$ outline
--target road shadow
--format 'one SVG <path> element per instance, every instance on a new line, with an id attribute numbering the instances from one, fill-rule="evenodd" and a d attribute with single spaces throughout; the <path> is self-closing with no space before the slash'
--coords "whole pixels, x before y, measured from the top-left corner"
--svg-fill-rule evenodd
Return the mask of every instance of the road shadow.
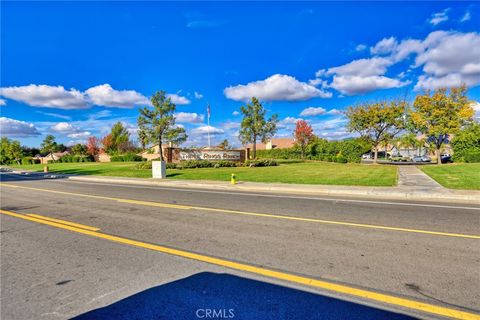
<path id="1" fill-rule="evenodd" d="M 66 179 L 67 177 L 66 175 L 52 172 L 48 173 L 34 172 L 14 172 L 16 173 L 3 171 L 0 174 L 0 181 L 3 182 L 29 181 L 36 180 L 43 180 L 62 179 Z"/>
<path id="2" fill-rule="evenodd" d="M 321 319 L 326 320 L 335 319 L 388 319 L 397 320 L 415 319 L 404 315 L 321 295 L 228 274 L 220 274 L 208 272 L 203 272 L 175 281 L 154 287 L 125 298 L 105 307 L 93 310 L 72 319 L 78 320 L 97 319 L 108 320 L 145 319 L 149 320 L 158 319 L 252 319 L 256 320 L 269 319 Z"/>

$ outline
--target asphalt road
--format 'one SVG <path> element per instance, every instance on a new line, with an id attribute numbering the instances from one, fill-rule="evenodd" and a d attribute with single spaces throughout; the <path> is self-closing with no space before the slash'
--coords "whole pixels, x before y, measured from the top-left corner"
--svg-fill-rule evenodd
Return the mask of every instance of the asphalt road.
<path id="1" fill-rule="evenodd" d="M 39 175 L 23 175 L 1 173 L 1 319 L 196 319 L 402 319 L 408 316 L 423 318 L 441 318 L 445 316 L 476 319 L 480 315 L 480 207 L 455 204 L 418 203 L 378 200 L 235 193 L 217 191 L 178 189 L 77 182 L 61 179 L 45 179 Z M 68 225 L 69 221 L 82 225 Z"/>

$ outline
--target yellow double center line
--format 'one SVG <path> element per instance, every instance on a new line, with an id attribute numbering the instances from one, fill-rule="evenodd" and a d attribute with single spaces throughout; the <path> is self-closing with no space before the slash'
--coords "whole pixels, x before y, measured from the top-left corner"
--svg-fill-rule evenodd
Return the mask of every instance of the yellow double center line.
<path id="1" fill-rule="evenodd" d="M 327 220 L 311 218 L 305 218 L 293 216 L 276 215 L 272 214 L 252 212 L 236 210 L 222 209 L 206 207 L 182 205 L 156 202 L 117 198 L 78 193 L 69 192 L 47 189 L 22 186 L 10 184 L 0 183 L 0 185 L 5 187 L 25 189 L 51 193 L 81 197 L 85 197 L 97 199 L 114 201 L 122 203 L 126 203 L 145 206 L 160 207 L 184 210 L 197 210 L 222 213 L 225 214 L 235 214 L 268 218 L 317 223 L 353 227 L 403 232 L 453 237 L 475 239 L 480 239 L 480 235 L 475 235 L 426 230 L 396 227 L 376 225 L 339 221 Z"/>
<path id="2" fill-rule="evenodd" d="M 99 229 L 66 221 L 33 214 L 26 215 L 4 210 L 0 210 L 2 214 L 58 228 L 69 230 L 78 233 L 114 242 L 156 251 L 211 264 L 267 277 L 322 289 L 387 304 L 451 318 L 467 320 L 480 319 L 480 315 L 412 300 L 375 292 L 337 284 L 329 282 L 259 267 L 242 263 L 235 262 L 209 256 L 138 241 L 94 231 Z"/>

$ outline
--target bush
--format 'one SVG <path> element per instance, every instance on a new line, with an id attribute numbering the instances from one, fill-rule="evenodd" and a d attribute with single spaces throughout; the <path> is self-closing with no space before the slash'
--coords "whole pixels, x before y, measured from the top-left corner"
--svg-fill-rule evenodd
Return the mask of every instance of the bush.
<path id="1" fill-rule="evenodd" d="M 480 150 L 472 150 L 465 154 L 463 158 L 464 158 L 465 162 L 470 163 L 480 163 Z"/>
<path id="2" fill-rule="evenodd" d="M 88 155 L 89 156 L 79 155 L 66 155 L 55 161 L 50 160 L 47 162 L 52 163 L 71 163 L 86 162 L 90 162 L 94 161 L 94 158 L 92 156 Z"/>
<path id="3" fill-rule="evenodd" d="M 453 160 L 461 162 L 466 161 L 467 163 L 467 154 L 470 161 L 473 153 L 473 160 L 476 153 L 480 152 L 480 124 L 475 123 L 462 130 L 452 139 L 451 144 L 453 151 Z"/>
<path id="4" fill-rule="evenodd" d="M 144 161 L 145 159 L 141 157 L 141 156 L 134 153 L 126 153 L 128 154 L 120 155 L 114 155 L 110 157 L 111 162 L 129 162 Z"/>
<path id="5" fill-rule="evenodd" d="M 340 141 L 329 141 L 325 139 L 317 138 L 308 145 L 306 151 L 305 158 L 310 160 L 337 161 L 336 156 L 341 153 L 343 157 L 347 159 L 347 162 L 360 162 L 363 154 L 371 151 L 371 145 L 363 139 L 359 138 L 353 138 Z M 295 147 L 291 148 L 283 149 L 259 150 L 257 152 L 257 157 L 260 159 L 268 158 L 273 159 L 301 159 L 301 153 L 299 149 Z M 343 158 L 339 161 L 345 161 Z"/>
<path id="6" fill-rule="evenodd" d="M 40 163 L 40 159 L 35 158 L 31 157 L 23 157 L 21 160 L 21 164 L 24 165 L 38 164 Z"/>
<path id="7" fill-rule="evenodd" d="M 257 158 L 260 159 L 266 159 L 264 158 L 271 159 L 301 159 L 301 151 L 295 148 L 286 148 L 284 149 L 279 149 L 261 150 L 257 150 Z"/>
<path id="8" fill-rule="evenodd" d="M 252 167 L 263 167 L 274 166 L 278 166 L 278 162 L 273 159 L 261 159 L 257 160 L 249 160 L 245 162 L 245 166 Z"/>
<path id="9" fill-rule="evenodd" d="M 348 160 L 345 156 L 341 155 L 338 155 L 336 158 L 336 162 L 341 163 L 347 163 L 348 161 Z"/>
<path id="10" fill-rule="evenodd" d="M 175 163 L 166 163 L 166 169 L 175 169 L 177 168 L 177 164 Z M 151 165 L 150 166 L 151 168 Z"/>

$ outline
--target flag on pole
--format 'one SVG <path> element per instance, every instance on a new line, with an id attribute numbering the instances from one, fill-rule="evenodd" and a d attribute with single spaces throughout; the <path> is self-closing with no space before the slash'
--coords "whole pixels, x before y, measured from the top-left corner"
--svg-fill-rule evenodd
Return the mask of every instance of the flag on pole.
<path id="1" fill-rule="evenodd" d="M 211 109 L 209 103 L 207 106 L 207 117 L 210 118 L 211 114 Z"/>

